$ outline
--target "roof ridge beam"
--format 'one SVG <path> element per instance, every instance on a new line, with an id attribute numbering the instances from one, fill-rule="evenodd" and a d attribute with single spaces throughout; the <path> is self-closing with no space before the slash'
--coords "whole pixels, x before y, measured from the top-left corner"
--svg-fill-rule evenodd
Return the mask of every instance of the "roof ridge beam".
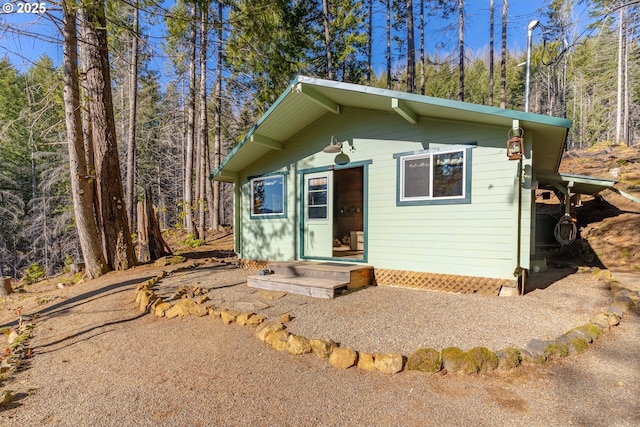
<path id="1" fill-rule="evenodd" d="M 393 110 L 402 117 L 408 122 L 412 124 L 417 124 L 418 120 L 417 114 L 407 105 L 405 101 L 397 98 L 391 98 L 391 105 Z"/>
<path id="2" fill-rule="evenodd" d="M 283 142 L 255 133 L 253 133 L 250 138 L 250 141 L 259 145 L 265 146 L 265 147 L 276 150 L 281 151 L 283 150 Z"/>
<path id="3" fill-rule="evenodd" d="M 320 106 L 330 112 L 334 114 L 340 114 L 340 105 L 334 101 L 308 85 L 298 83 L 296 87 L 297 92 L 305 95 Z"/>

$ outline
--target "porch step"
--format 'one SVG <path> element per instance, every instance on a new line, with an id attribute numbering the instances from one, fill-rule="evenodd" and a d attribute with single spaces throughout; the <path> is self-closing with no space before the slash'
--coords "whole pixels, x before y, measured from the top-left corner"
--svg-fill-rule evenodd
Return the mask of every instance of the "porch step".
<path id="1" fill-rule="evenodd" d="M 274 274 L 249 276 L 247 280 L 248 286 L 263 289 L 276 290 L 321 298 L 334 298 L 337 292 L 343 289 L 357 289 L 371 284 L 373 277 L 373 268 L 367 265 L 329 262 L 293 261 L 272 263 L 268 267 Z"/>
<path id="2" fill-rule="evenodd" d="M 247 286 L 262 289 L 281 291 L 289 293 L 314 297 L 319 298 L 334 298 L 336 294 L 339 290 L 347 288 L 348 282 L 324 279 L 305 277 L 294 277 L 275 274 L 261 276 L 257 275 L 247 277 Z"/>

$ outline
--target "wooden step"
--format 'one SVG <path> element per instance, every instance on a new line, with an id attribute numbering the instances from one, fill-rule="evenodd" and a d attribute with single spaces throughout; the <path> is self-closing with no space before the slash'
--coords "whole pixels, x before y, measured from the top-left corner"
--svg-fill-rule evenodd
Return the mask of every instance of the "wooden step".
<path id="1" fill-rule="evenodd" d="M 250 287 L 269 290 L 273 290 L 319 298 L 334 298 L 339 291 L 347 288 L 349 282 L 311 277 L 301 277 L 287 276 L 279 274 L 272 274 L 268 275 L 255 275 L 247 277 L 247 285 Z"/>
<path id="2" fill-rule="evenodd" d="M 373 277 L 373 267 L 366 265 L 349 263 L 327 262 L 290 261 L 292 262 L 279 262 L 269 264 L 268 268 L 277 275 L 292 277 L 302 277 L 324 279 L 335 281 L 348 283 L 348 289 L 357 289 L 371 284 Z"/>

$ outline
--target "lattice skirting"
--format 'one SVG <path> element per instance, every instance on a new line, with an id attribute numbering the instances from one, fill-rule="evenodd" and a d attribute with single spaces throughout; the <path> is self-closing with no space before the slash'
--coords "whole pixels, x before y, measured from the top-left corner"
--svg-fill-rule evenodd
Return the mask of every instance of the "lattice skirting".
<path id="1" fill-rule="evenodd" d="M 452 275 L 384 269 L 374 268 L 374 284 L 382 286 L 399 286 L 412 288 L 433 290 L 459 293 L 480 294 L 494 296 L 498 296 L 501 286 L 516 287 L 516 280 L 501 279 L 477 277 Z"/>
<path id="2" fill-rule="evenodd" d="M 268 266 L 269 262 L 270 261 L 255 260 L 245 259 L 241 259 L 240 261 L 239 259 L 240 267 L 243 269 L 252 271 L 256 271 L 264 269 Z"/>

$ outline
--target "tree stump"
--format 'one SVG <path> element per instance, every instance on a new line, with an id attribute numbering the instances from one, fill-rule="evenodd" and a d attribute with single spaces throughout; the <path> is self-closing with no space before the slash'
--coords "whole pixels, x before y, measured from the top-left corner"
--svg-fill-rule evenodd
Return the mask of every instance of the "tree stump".
<path id="1" fill-rule="evenodd" d="M 14 292 L 11 285 L 11 277 L 5 276 L 0 276 L 0 280 L 2 284 L 0 288 L 0 296 L 6 296 Z"/>

